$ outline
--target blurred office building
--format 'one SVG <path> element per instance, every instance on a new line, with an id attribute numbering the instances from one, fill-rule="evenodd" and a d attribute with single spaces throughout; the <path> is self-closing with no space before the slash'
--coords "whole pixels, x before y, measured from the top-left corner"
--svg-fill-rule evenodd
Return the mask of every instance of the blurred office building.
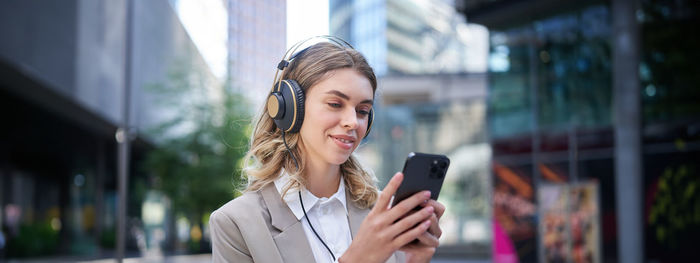
<path id="1" fill-rule="evenodd" d="M 486 117 L 487 101 L 487 79 L 484 73 L 462 73 L 460 74 L 431 74 L 384 76 L 379 79 L 380 93 L 379 100 L 376 104 L 377 114 L 370 139 L 366 145 L 359 150 L 361 156 L 383 182 L 396 172 L 401 170 L 409 152 L 437 153 L 446 155 L 451 161 L 439 199 L 447 208 L 441 220 L 443 231 L 440 248 L 437 253 L 437 258 L 456 257 L 478 259 L 488 259 L 491 240 L 490 225 L 491 210 L 489 199 L 491 187 L 489 169 L 491 150 L 488 140 Z"/>
<path id="2" fill-rule="evenodd" d="M 694 27 L 700 20 L 700 6 L 697 1 L 640 0 L 636 1 L 553 1 L 477 0 L 454 2 L 470 22 L 485 25 L 489 29 L 490 44 L 487 111 L 489 141 L 492 148 L 494 243 L 492 259 L 497 262 L 691 262 L 700 229 L 700 193 L 695 189 L 700 183 L 700 106 L 700 68 L 696 65 L 700 58 L 700 38 Z"/>
<path id="3" fill-rule="evenodd" d="M 408 151 L 425 151 L 445 154 L 453 160 L 440 199 L 449 208 L 443 226 L 445 230 L 438 256 L 489 258 L 496 262 L 597 262 L 688 261 L 700 230 L 700 202 L 698 161 L 700 157 L 700 88 L 699 53 L 695 47 L 700 43 L 692 25 L 698 24 L 700 8 L 697 1 L 640 0 L 636 1 L 580 1 L 508 0 L 446 1 L 330 0 L 330 33 L 347 39 L 368 58 L 380 77 L 376 129 L 360 152 L 366 163 L 384 180 L 400 169 Z M 481 46 L 488 47 L 487 55 L 481 56 Z"/>
<path id="4" fill-rule="evenodd" d="M 0 5 L 0 116 L 3 122 L 0 132 L 0 226 L 0 258 L 43 257 L 54 254 L 99 256 L 114 249 L 117 199 L 117 140 L 125 140 L 124 134 L 117 134 L 117 129 L 128 119 L 126 139 L 131 141 L 130 189 L 128 201 L 127 250 L 138 252 L 149 245 L 141 218 L 143 198 L 134 193 L 136 178 L 145 177 L 139 166 L 146 151 L 156 146 L 158 139 L 145 136 L 143 131 L 178 114 L 177 104 L 163 105 L 161 94 L 153 90 L 169 90 L 178 94 L 176 100 L 217 101 L 222 95 L 222 85 L 203 58 L 168 1 L 32 1 L 3 1 Z M 169 228 L 162 201 L 157 204 L 145 223 L 159 224 L 163 230 L 157 237 L 167 239 L 174 234 Z M 184 75 L 193 82 L 178 90 L 172 83 L 172 77 Z M 160 200 L 159 195 L 149 195 L 148 200 Z M 132 12 L 128 12 L 127 3 L 133 3 Z"/>
<path id="5" fill-rule="evenodd" d="M 276 67 L 286 50 L 286 0 L 263 1 L 249 0 L 226 0 L 229 14 L 228 25 L 228 59 L 230 84 L 234 90 L 243 93 L 254 103 L 261 103 L 269 92 L 271 88 Z"/>
<path id="6" fill-rule="evenodd" d="M 485 61 L 487 42 L 480 41 L 486 35 L 484 27 L 466 23 L 463 15 L 459 14 L 448 1 L 434 0 L 412 0 L 408 1 L 392 0 L 329 0 L 329 32 L 346 40 L 366 56 L 378 76 L 390 74 L 458 73 L 463 72 L 484 72 L 486 68 Z"/>
<path id="7" fill-rule="evenodd" d="M 367 58 L 379 77 L 375 123 L 367 143 L 358 150 L 360 158 L 375 172 L 382 182 L 401 169 L 408 152 L 438 153 L 447 155 L 451 162 L 439 199 L 448 209 L 442 219 L 443 234 L 437 258 L 457 257 L 487 260 L 490 252 L 491 238 L 490 176 L 489 172 L 491 153 L 486 124 L 488 33 L 484 26 L 466 23 L 463 15 L 457 12 L 449 1 L 340 0 L 329 2 L 330 33 L 346 39 Z"/>

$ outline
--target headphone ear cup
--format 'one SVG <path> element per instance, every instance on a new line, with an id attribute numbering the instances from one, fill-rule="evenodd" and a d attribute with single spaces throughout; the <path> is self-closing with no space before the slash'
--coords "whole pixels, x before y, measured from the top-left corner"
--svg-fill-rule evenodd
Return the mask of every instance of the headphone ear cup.
<path id="1" fill-rule="evenodd" d="M 298 83 L 294 80 L 286 80 L 290 85 L 295 94 L 296 103 L 296 109 L 295 107 L 296 115 L 296 121 L 293 121 L 291 126 L 288 131 L 290 133 L 295 133 L 299 132 L 303 122 L 305 114 L 305 95 L 303 90 Z"/>
<path id="2" fill-rule="evenodd" d="M 277 118 L 273 118 L 276 125 L 279 129 L 287 133 L 295 133 L 299 131 L 303 122 L 304 116 L 304 103 L 305 99 L 303 91 L 296 81 L 292 80 L 282 80 L 279 85 L 279 87 L 275 93 L 279 95 L 275 97 L 281 97 L 282 104 L 281 102 L 282 109 L 280 109 L 280 114 L 276 114 Z M 274 105 L 274 99 L 269 99 L 273 101 L 269 103 Z M 268 107 L 269 114 L 274 114 L 272 113 Z"/>
<path id="3" fill-rule="evenodd" d="M 370 109 L 370 111 L 368 115 L 368 123 L 366 133 L 364 137 L 362 138 L 367 138 L 371 130 L 374 118 L 374 113 L 373 109 Z"/>

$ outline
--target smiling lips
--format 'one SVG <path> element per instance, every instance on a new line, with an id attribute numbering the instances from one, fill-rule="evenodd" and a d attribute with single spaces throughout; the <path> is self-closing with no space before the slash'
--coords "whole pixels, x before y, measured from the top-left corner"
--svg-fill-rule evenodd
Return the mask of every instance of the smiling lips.
<path id="1" fill-rule="evenodd" d="M 348 150 L 352 149 L 354 143 L 356 139 L 354 137 L 345 135 L 332 135 L 330 136 L 339 147 L 343 149 Z"/>

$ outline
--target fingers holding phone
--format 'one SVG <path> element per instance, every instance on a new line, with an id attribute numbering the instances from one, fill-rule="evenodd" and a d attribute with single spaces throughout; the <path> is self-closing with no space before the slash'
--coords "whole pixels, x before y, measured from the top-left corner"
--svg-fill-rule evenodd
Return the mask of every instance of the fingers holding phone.
<path id="1" fill-rule="evenodd" d="M 405 252 L 410 261 L 425 262 L 431 258 L 439 244 L 439 238 L 442 233 L 438 223 L 445 210 L 444 206 L 435 200 L 437 199 L 449 164 L 449 159 L 443 155 L 437 155 L 417 153 L 410 153 L 404 166 L 403 173 L 396 173 L 383 190 L 373 208 L 362 223 L 357 235 L 353 240 L 350 246 L 339 260 L 339 262 L 353 262 L 358 259 L 364 262 L 384 262 L 394 252 L 399 249 Z"/>
<path id="2" fill-rule="evenodd" d="M 445 206 L 434 200 L 430 199 L 418 205 L 420 209 L 416 208 L 406 213 L 402 218 L 406 217 L 411 216 L 422 211 L 427 208 L 429 211 L 433 211 L 430 215 L 429 219 L 431 223 L 427 231 L 417 238 L 417 242 L 413 243 L 421 243 L 427 246 L 435 246 L 435 247 L 439 244 L 438 241 L 442 234 L 442 231 L 439 225 L 439 220 L 444 213 L 445 209 Z"/>
<path id="3" fill-rule="evenodd" d="M 439 238 L 442 233 L 438 222 L 445 210 L 445 206 L 436 201 L 443 183 L 450 161 L 446 156 L 411 152 L 408 156 L 404 165 L 403 172 L 405 177 L 402 183 L 396 190 L 394 204 L 401 205 L 406 197 L 418 192 L 427 191 L 431 191 L 431 198 L 418 205 L 417 209 L 424 209 L 429 208 L 433 211 L 428 219 L 430 226 L 425 232 L 421 233 L 414 242 L 409 242 L 400 249 L 406 253 L 409 261 L 426 262 L 431 258 L 439 244 Z M 408 217 L 410 215 L 406 214 L 404 216 Z"/>
<path id="4" fill-rule="evenodd" d="M 417 193 L 404 200 L 404 204 L 389 208 L 391 198 L 403 179 L 403 173 L 397 173 L 389 182 L 380 195 L 374 207 L 363 221 L 357 235 L 338 262 L 384 262 L 396 251 L 428 231 L 431 223 L 430 217 L 435 213 L 432 206 L 423 208 L 420 212 L 406 217 L 402 217 L 407 212 L 425 202 L 430 198 L 430 194 L 425 192 Z"/>
<path id="5" fill-rule="evenodd" d="M 432 223 L 428 231 L 433 235 L 438 238 L 440 237 L 442 233 L 441 229 L 438 224 L 438 222 L 441 217 L 444 213 L 445 209 L 445 206 L 439 202 L 431 199 L 428 200 L 428 201 L 422 204 L 421 203 L 421 207 L 425 207 L 430 206 L 434 208 L 435 213 L 431 217 L 430 219 Z"/>
<path id="6" fill-rule="evenodd" d="M 398 187 L 395 183 L 401 184 L 403 177 L 403 173 L 397 173 L 394 177 L 381 193 L 380 199 L 370 213 L 381 214 L 381 219 L 385 225 L 389 225 L 389 230 L 391 234 L 395 236 L 412 230 L 419 227 L 418 223 L 425 223 L 429 225 L 430 221 L 430 217 L 434 214 L 435 208 L 431 206 L 427 206 L 416 212 L 409 214 L 413 209 L 421 206 L 421 204 L 426 203 L 430 200 L 431 193 L 428 191 L 422 191 L 414 194 L 394 206 L 389 206 L 389 202 L 395 191 Z"/>

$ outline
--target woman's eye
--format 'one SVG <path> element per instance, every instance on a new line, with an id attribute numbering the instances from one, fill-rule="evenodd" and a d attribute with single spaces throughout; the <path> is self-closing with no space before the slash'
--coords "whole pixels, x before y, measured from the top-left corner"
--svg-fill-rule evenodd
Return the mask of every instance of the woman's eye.
<path id="1" fill-rule="evenodd" d="M 360 110 L 356 111 L 359 112 L 357 113 L 363 116 L 365 116 L 369 114 L 369 111 L 367 110 Z"/>
<path id="2" fill-rule="evenodd" d="M 329 106 L 335 108 L 340 108 L 341 106 L 341 104 L 339 103 L 328 103 Z"/>

